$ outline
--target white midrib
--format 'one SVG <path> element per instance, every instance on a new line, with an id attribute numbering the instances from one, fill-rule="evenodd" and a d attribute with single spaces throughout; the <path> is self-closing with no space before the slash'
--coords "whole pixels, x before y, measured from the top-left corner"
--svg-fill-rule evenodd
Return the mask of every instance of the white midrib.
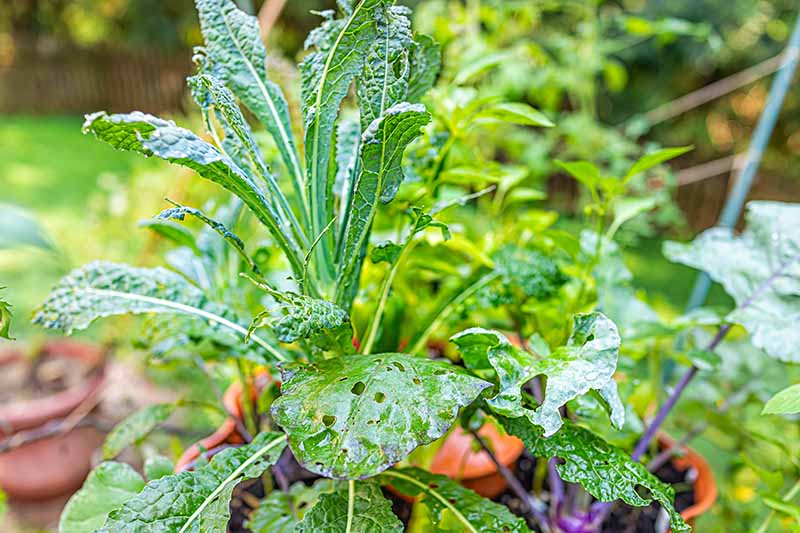
<path id="1" fill-rule="evenodd" d="M 312 198 L 316 193 L 317 186 L 318 160 L 320 141 L 319 136 L 320 114 L 320 109 L 323 92 L 332 59 L 335 54 L 342 39 L 357 15 L 363 6 L 365 0 L 362 0 L 354 9 L 345 25 L 330 50 L 323 69 L 321 78 L 319 83 L 315 100 L 314 110 L 315 116 L 312 155 L 310 174 L 309 180 L 313 191 L 311 201 L 316 203 L 316 198 Z M 319 222 L 316 219 L 316 215 L 312 213 L 312 226 L 316 231 L 316 226 Z"/>
<path id="2" fill-rule="evenodd" d="M 351 533 L 352 529 L 353 521 L 354 517 L 355 497 L 355 484 L 354 480 L 348 480 L 348 504 L 347 515 L 346 528 L 345 533 Z"/>
<path id="3" fill-rule="evenodd" d="M 245 328 L 225 318 L 198 308 L 172 301 L 158 298 L 135 294 L 105 289 L 88 288 L 84 290 L 89 293 L 134 301 L 149 303 L 153 305 L 170 308 L 188 314 L 202 317 L 208 320 L 216 322 L 246 337 L 248 332 Z M 250 336 L 254 341 L 265 349 L 279 361 L 286 361 L 286 357 L 265 341 L 256 335 L 251 333 Z"/>
<path id="4" fill-rule="evenodd" d="M 478 531 L 462 513 L 452 505 L 449 501 L 427 485 L 407 475 L 394 471 L 385 471 L 384 475 L 401 479 L 414 485 L 420 488 L 438 500 L 449 510 L 453 513 L 456 518 L 463 524 L 470 533 L 478 533 Z"/>
<path id="5" fill-rule="evenodd" d="M 294 173 L 299 186 L 299 181 L 302 174 L 296 152 L 292 147 L 289 137 L 279 116 L 273 101 L 266 87 L 257 72 L 253 64 L 249 60 L 239 44 L 228 22 L 227 17 L 223 16 L 223 22 L 230 38 L 239 53 L 252 76 L 256 81 L 260 91 L 262 93 L 280 133 L 282 143 L 286 146 L 286 150 L 290 157 L 294 168 Z M 302 187 L 299 187 L 299 193 L 303 194 Z"/>
<path id="6" fill-rule="evenodd" d="M 203 511 L 207 507 L 212 503 L 227 486 L 227 485 L 235 480 L 252 464 L 259 459 L 277 445 L 282 443 L 286 438 L 285 434 L 268 443 L 247 459 L 228 476 L 202 503 L 187 520 L 180 529 L 178 533 L 184 533 Z"/>

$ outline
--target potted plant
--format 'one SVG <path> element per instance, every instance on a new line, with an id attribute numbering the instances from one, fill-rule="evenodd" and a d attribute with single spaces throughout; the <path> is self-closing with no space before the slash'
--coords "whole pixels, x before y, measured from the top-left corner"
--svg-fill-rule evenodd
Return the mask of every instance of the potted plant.
<path id="1" fill-rule="evenodd" d="M 223 531 L 244 517 L 231 514 L 231 498 L 252 507 L 245 521 L 252 531 L 385 531 L 451 529 L 471 531 L 599 531 L 618 500 L 633 508 L 658 502 L 674 532 L 690 530 L 674 504 L 675 490 L 639 460 L 657 456 L 656 435 L 684 388 L 699 371 L 716 363 L 713 353 L 735 321 L 752 332 L 754 343 L 783 358 L 791 357 L 773 335 L 789 335 L 792 300 L 787 270 L 796 267 L 798 236 L 777 221 L 799 216 L 794 205 L 752 204 L 749 232 L 740 237 L 711 231 L 689 245 L 669 244 L 667 254 L 675 260 L 704 267 L 730 290 L 740 307 L 724 317 L 695 313 L 666 322 L 636 297 L 613 239 L 622 224 L 653 207 L 652 200 L 625 197 L 630 180 L 686 150 L 665 149 L 642 156 L 622 177 L 607 176 L 589 163 L 560 164 L 590 191 L 588 230 L 578 235 L 553 227 L 556 216 L 539 210 L 509 221 L 527 200 L 510 194 L 519 178 L 475 190 L 472 171 L 444 173 L 451 144 L 426 133 L 430 157 L 412 158 L 409 183 L 404 188 L 403 152 L 432 119 L 419 100 L 435 82 L 439 61 L 435 42 L 411 33 L 406 10 L 387 0 L 343 1 L 308 38 L 309 53 L 301 63 L 304 158 L 297 149 L 284 96 L 268 77 L 257 22 L 228 0 L 197 0 L 206 47 L 196 53 L 199 73 L 188 82 L 204 116 L 209 141 L 171 122 L 142 113 L 88 115 L 84 129 L 114 146 L 184 165 L 235 195 L 229 211 L 214 214 L 178 204 L 157 216 L 161 222 L 192 216 L 207 225 L 216 263 L 193 235 L 170 223 L 158 229 L 184 244 L 185 251 L 165 268 L 140 268 L 97 261 L 71 273 L 55 288 L 34 319 L 38 324 L 70 331 L 85 328 L 97 318 L 130 313 L 148 315 L 161 351 L 203 355 L 198 365 L 231 359 L 241 372 L 241 392 L 222 402 L 232 417 L 226 431 L 238 437 L 203 450 L 177 473 L 163 457 L 145 464 L 145 477 L 125 464 L 109 460 L 99 465 L 63 512 L 60 531 Z M 689 329 L 719 327 L 712 342 L 689 336 L 675 358 L 692 366 L 651 420 L 631 403 L 620 363 L 621 339 L 674 337 Z M 482 497 L 448 477 L 411 465 L 411 455 L 454 431 L 471 435 L 522 503 L 514 509 Z M 170 416 L 178 404 L 158 404 L 135 414 L 112 431 L 103 449 L 106 459 L 140 441 Z M 502 463 L 483 429 L 488 424 L 521 440 L 539 472 L 527 487 Z M 550 121 L 528 106 L 480 101 L 465 114 L 525 126 L 548 126 Z M 233 231 L 239 201 L 266 230 L 272 245 L 259 257 Z M 273 140 L 280 179 L 271 171 L 238 103 L 262 123 Z M 384 486 L 414 502 L 413 511 L 396 514 Z M 280 370 L 280 387 L 256 385 L 259 369 Z M 358 119 L 340 109 L 355 82 Z M 247 306 L 253 294 L 264 308 L 246 325 Z M 482 239 L 458 239 L 458 233 L 484 230 L 501 228 Z M 648 418 L 646 426 L 631 424 L 639 415 Z M 750 268 L 760 257 L 770 268 Z M 750 261 L 732 262 L 729 250 Z"/>

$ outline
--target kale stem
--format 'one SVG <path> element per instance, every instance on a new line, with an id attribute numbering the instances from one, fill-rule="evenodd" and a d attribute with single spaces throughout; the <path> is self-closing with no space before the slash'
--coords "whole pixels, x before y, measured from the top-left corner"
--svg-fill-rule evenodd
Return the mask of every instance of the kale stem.
<path id="1" fill-rule="evenodd" d="M 798 480 L 792 487 L 781 499 L 782 502 L 790 502 L 797 494 L 800 490 L 800 480 Z M 756 533 L 766 533 L 768 529 L 769 525 L 773 518 L 776 510 L 772 509 L 761 524 Z"/>
<path id="2" fill-rule="evenodd" d="M 209 384 L 211 390 L 222 408 L 227 415 L 233 419 L 238 433 L 248 443 L 252 441 L 252 436 L 243 423 L 241 419 L 229 411 L 225 405 L 222 393 L 211 375 L 210 371 L 202 358 L 198 356 L 194 358 L 195 363 L 204 374 Z"/>
<path id="3" fill-rule="evenodd" d="M 527 491 L 510 470 L 510 469 L 500 462 L 484 440 L 475 430 L 470 432 L 475 440 L 487 454 L 495 465 L 500 473 L 506 481 L 514 494 L 524 503 L 527 508 L 528 513 L 532 513 L 533 517 L 544 533 L 550 532 L 549 524 L 549 520 L 546 514 L 546 504 Z"/>

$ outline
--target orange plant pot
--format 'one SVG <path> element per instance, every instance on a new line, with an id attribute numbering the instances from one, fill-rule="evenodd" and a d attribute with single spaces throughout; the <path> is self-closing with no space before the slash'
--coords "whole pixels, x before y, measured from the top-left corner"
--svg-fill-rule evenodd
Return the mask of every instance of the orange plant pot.
<path id="1" fill-rule="evenodd" d="M 681 448 L 682 455 L 672 459 L 671 462 L 678 470 L 683 471 L 692 468 L 697 472 L 697 478 L 694 483 L 694 504 L 681 512 L 681 516 L 693 527 L 696 518 L 707 512 L 714 504 L 718 495 L 718 490 L 715 478 L 710 466 L 705 458 L 689 447 L 685 446 Z M 658 437 L 658 442 L 662 449 L 671 448 L 676 441 L 662 432 Z"/>
<path id="2" fill-rule="evenodd" d="M 242 444 L 244 440 L 237 430 L 235 417 L 242 421 L 243 413 L 241 398 L 243 391 L 242 382 L 236 381 L 227 388 L 223 396 L 223 403 L 225 408 L 230 415 L 214 433 L 187 448 L 175 464 L 174 471 L 179 472 L 185 470 L 195 461 L 199 458 L 203 450 L 210 450 L 226 444 Z M 272 380 L 270 375 L 265 371 L 257 373 L 255 378 L 256 386 L 251 389 L 251 400 L 255 401 L 258 395 Z"/>
<path id="3" fill-rule="evenodd" d="M 507 489 L 508 484 L 487 453 L 483 449 L 478 450 L 474 449 L 475 439 L 459 426 L 450 433 L 435 456 L 430 469 L 433 473 L 445 475 L 459 482 L 466 487 L 487 498 L 495 498 Z M 524 444 L 518 438 L 500 432 L 494 424 L 486 423 L 478 432 L 500 463 L 514 471 L 517 460 L 523 452 Z"/>
<path id="4" fill-rule="evenodd" d="M 80 487 L 91 469 L 93 453 L 103 440 L 103 433 L 91 427 L 82 427 L 20 445 L 0 454 L 0 487 L 12 498 L 19 500 L 44 500 L 70 493 Z M 70 340 L 55 340 L 44 345 L 41 356 L 45 358 L 60 358 L 78 361 L 93 369 L 86 379 L 74 387 L 46 396 L 29 400 L 11 402 L 0 407 L 0 438 L 10 438 L 22 431 L 32 430 L 65 417 L 98 392 L 104 382 L 104 355 L 101 349 L 93 345 Z M 19 361 L 24 355 L 18 351 L 10 350 L 0 354 L 0 372 L 2 367 Z"/>

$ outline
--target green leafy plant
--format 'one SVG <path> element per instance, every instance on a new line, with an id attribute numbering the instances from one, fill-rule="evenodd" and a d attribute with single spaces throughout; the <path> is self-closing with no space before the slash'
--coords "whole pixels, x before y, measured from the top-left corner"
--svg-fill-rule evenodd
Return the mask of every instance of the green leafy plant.
<path id="1" fill-rule="evenodd" d="M 725 315 L 705 310 L 666 320 L 639 297 L 614 239 L 621 227 L 654 208 L 653 200 L 636 196 L 631 181 L 688 149 L 653 150 L 620 171 L 584 161 L 556 163 L 585 186 L 589 197 L 579 235 L 556 226 L 558 214 L 531 207 L 544 194 L 528 184 L 525 169 L 492 160 L 487 166 L 453 164 L 453 153 L 470 147 L 471 133 L 501 123 L 512 128 L 550 128 L 554 123 L 533 107 L 443 86 L 428 98 L 438 110 L 433 118 L 421 101 L 435 83 L 441 60 L 433 38 L 412 33 L 407 9 L 389 0 L 340 1 L 338 14 L 328 10 L 307 41 L 308 52 L 300 65 L 303 142 L 296 141 L 286 97 L 270 79 L 257 21 L 228 0 L 196 0 L 206 46 L 195 51 L 198 73 L 188 81 L 207 128 L 204 136 L 145 113 L 87 115 L 85 131 L 119 149 L 134 151 L 188 168 L 232 193 L 232 200 L 202 210 L 176 203 L 142 225 L 178 245 L 165 257 L 169 267 L 142 268 L 105 262 L 93 262 L 64 277 L 35 316 L 35 323 L 69 332 L 86 328 L 98 318 L 127 314 L 145 314 L 151 354 L 195 363 L 234 364 L 242 379 L 241 416 L 233 416 L 238 440 L 208 451 L 173 474 L 169 458 L 150 456 L 142 475 L 114 459 L 126 447 L 140 444 L 178 409 L 197 407 L 188 401 L 151 406 L 130 416 L 110 433 L 103 448 L 104 460 L 63 510 L 60 531 L 225 531 L 231 519 L 230 500 L 246 480 L 265 494 L 246 521 L 252 531 L 402 531 L 404 527 L 440 531 L 600 531 L 615 501 L 641 508 L 658 502 L 674 532 L 690 531 L 674 504 L 675 488 L 658 478 L 640 459 L 659 459 L 653 440 L 691 380 L 719 364 L 723 338 L 738 323 L 752 336 L 754 346 L 783 361 L 792 361 L 800 238 L 796 233 L 797 206 L 752 202 L 745 234 L 710 230 L 688 245 L 667 244 L 668 258 L 705 270 L 733 296 L 737 308 Z M 541 472 L 536 490 L 514 489 L 526 504 L 517 513 L 425 468 L 425 455 L 458 426 L 472 432 L 487 423 L 520 438 Z M 636 346 L 665 346 L 676 335 L 686 340 L 668 352 L 689 370 L 667 396 L 653 390 L 650 406 L 666 396 L 651 420 L 626 377 L 637 370 Z M 384 489 L 414 500 L 414 513 L 408 526 L 395 515 Z M 287 463 L 295 459 L 316 482 L 286 475 Z M 269 138 L 266 151 L 246 117 L 258 119 Z M 280 375 L 280 387 L 258 385 L 264 372 Z M 258 246 L 238 235 L 250 230 L 267 238 Z M 197 235 L 179 223 L 189 217 L 204 225 Z M 789 412 L 783 399 L 766 411 Z M 711 342 L 702 338 L 710 328 L 717 328 Z M 493 452 L 476 434 L 476 445 Z M 788 504 L 772 497 L 774 509 Z"/>

